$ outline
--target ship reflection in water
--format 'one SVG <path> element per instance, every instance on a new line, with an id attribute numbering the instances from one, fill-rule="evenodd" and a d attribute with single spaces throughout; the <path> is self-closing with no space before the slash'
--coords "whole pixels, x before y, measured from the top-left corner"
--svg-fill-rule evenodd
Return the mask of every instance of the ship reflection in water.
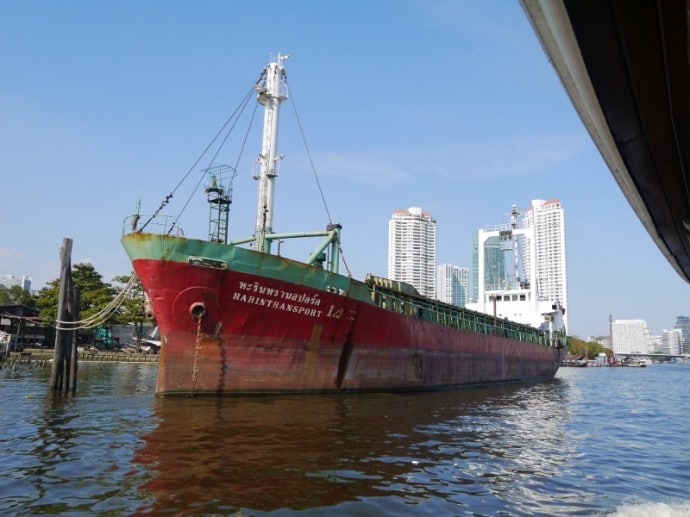
<path id="1" fill-rule="evenodd" d="M 539 483 L 557 474 L 568 445 L 564 430 L 569 411 L 562 403 L 564 385 L 557 380 L 540 384 L 408 394 L 362 394 L 234 397 L 216 398 L 159 398 L 155 400 L 156 429 L 144 436 L 144 445 L 138 450 L 135 462 L 146 465 L 152 477 L 142 488 L 151 493 L 153 502 L 140 509 L 145 512 L 226 513 L 246 509 L 266 511 L 288 508 L 294 510 L 328 508 L 347 513 L 348 505 L 371 498 L 381 498 L 382 513 L 432 511 L 445 514 L 458 510 L 458 506 L 481 507 L 490 513 L 507 509 L 515 510 L 525 503 L 533 512 L 540 502 L 539 491 L 553 488 Z"/>

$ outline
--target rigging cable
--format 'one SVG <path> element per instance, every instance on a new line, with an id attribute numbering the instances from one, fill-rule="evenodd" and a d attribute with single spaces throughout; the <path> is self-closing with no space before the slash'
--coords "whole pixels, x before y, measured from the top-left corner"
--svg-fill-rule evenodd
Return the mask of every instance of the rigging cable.
<path id="1" fill-rule="evenodd" d="M 198 164 L 209 149 L 215 142 L 223 131 L 234 118 L 235 120 L 222 141 L 211 160 L 208 167 L 211 167 L 239 120 L 239 116 L 243 113 L 251 97 L 251 90 L 243 99 L 237 109 L 233 113 L 196 161 L 192 167 L 187 173 L 182 181 L 187 178 L 192 171 Z M 170 235 L 173 230 L 199 188 L 205 176 L 202 174 L 194 188 L 190 193 L 188 197 L 168 231 L 167 234 Z M 175 188 L 177 189 L 182 182 Z M 255 107 L 254 113 L 257 111 Z"/>
<path id="2" fill-rule="evenodd" d="M 239 162 L 244 152 L 244 150 L 248 141 L 249 135 L 255 119 L 259 104 L 255 102 L 254 108 L 250 122 L 245 133 L 244 138 L 240 147 L 240 152 L 238 153 L 238 157 L 233 167 L 236 172 L 239 165 Z"/>
<path id="3" fill-rule="evenodd" d="M 237 115 L 239 111 L 245 107 L 254 90 L 253 86 L 235 110 L 229 117 L 194 163 L 174 188 L 164 199 L 158 208 L 137 231 L 140 232 L 158 216 L 161 211 L 170 201 L 176 192 L 194 170 L 203 157 L 213 145 L 229 124 Z M 167 233 L 169 234 L 175 226 L 174 222 L 172 226 Z M 257 83 L 261 80 L 261 76 L 257 82 Z"/>
<path id="4" fill-rule="evenodd" d="M 333 224 L 331 214 L 319 179 L 305 135 L 298 112 L 297 111 L 293 96 L 286 76 L 285 81 L 288 92 L 288 97 L 293 110 L 306 152 L 309 162 L 324 208 L 326 212 L 329 224 Z M 338 248 L 340 253 L 340 257 L 346 269 L 348 276 L 352 277 L 352 274 L 346 260 L 340 240 L 338 240 Z"/>

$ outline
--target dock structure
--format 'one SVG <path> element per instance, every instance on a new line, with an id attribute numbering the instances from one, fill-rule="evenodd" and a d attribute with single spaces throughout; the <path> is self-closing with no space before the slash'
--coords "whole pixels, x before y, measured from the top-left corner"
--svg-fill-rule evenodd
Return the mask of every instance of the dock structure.
<path id="1" fill-rule="evenodd" d="M 116 351 L 77 351 L 78 362 L 82 363 L 86 362 L 121 363 L 143 363 L 158 364 L 159 354 L 143 353 L 131 353 Z M 21 365 L 37 367 L 44 367 L 53 364 L 54 354 L 54 350 L 50 349 L 26 349 L 21 352 L 11 352 L 6 359 L 0 362 L 0 369 L 4 367 L 11 367 Z"/>

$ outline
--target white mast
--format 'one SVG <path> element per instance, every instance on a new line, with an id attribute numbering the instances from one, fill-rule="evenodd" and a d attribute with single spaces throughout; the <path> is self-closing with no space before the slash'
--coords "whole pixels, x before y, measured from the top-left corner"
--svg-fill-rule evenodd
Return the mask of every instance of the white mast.
<path id="1" fill-rule="evenodd" d="M 255 236 L 256 250 L 270 253 L 271 241 L 266 239 L 266 235 L 273 232 L 272 226 L 274 191 L 274 181 L 277 174 L 277 161 L 284 157 L 277 154 L 278 119 L 280 103 L 287 98 L 286 92 L 281 92 L 281 87 L 285 78 L 285 71 L 282 62 L 289 57 L 279 53 L 276 59 L 269 63 L 265 68 L 261 78 L 255 88 L 258 95 L 257 99 L 264 107 L 264 122 L 261 154 L 257 160 L 260 170 L 258 178 L 259 182 Z"/>

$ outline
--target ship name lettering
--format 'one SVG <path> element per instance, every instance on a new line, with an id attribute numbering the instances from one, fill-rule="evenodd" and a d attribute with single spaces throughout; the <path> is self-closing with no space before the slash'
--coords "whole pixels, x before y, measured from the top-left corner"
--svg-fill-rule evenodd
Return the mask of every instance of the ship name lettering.
<path id="1" fill-rule="evenodd" d="M 321 300 L 318 293 L 316 293 L 312 296 L 305 292 L 300 293 L 271 288 L 256 281 L 252 282 L 239 281 L 238 286 L 240 291 L 252 292 L 260 295 L 264 295 L 270 298 L 277 298 L 288 301 L 296 302 L 317 307 L 321 306 Z"/>
<path id="2" fill-rule="evenodd" d="M 303 305 L 311 300 L 308 296 L 305 296 L 302 304 L 297 304 L 282 302 L 280 301 L 237 291 L 232 294 L 232 300 L 241 302 L 293 313 L 311 317 L 320 318 L 324 311 Z M 240 289 L 253 292 L 254 284 L 240 283 Z M 291 297 L 299 298 L 297 294 L 291 293 L 287 293 Z M 266 289 L 275 293 L 278 291 L 267 288 Z M 341 317 L 331 315 L 331 317 Z"/>

